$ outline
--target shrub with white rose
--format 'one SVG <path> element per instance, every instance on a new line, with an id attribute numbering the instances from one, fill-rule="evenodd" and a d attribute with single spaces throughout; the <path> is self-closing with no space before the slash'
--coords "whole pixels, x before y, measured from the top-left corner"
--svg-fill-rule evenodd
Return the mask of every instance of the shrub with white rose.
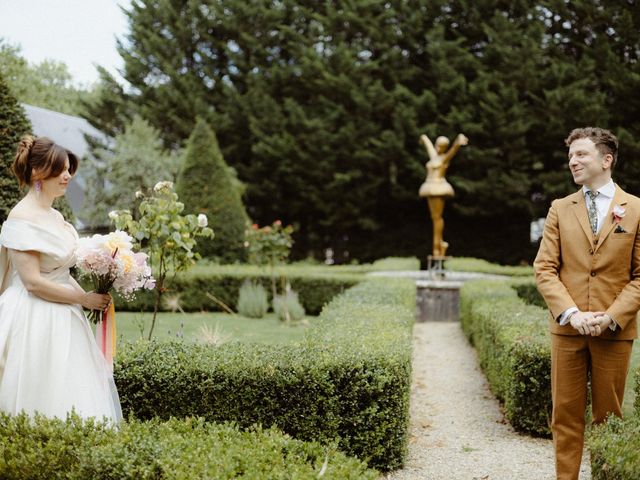
<path id="1" fill-rule="evenodd" d="M 140 220 L 135 220 L 129 210 L 111 211 L 109 217 L 119 230 L 126 230 L 139 245 L 140 249 L 147 254 L 156 279 L 156 296 L 151 327 L 149 333 L 149 340 L 152 335 L 162 295 L 166 290 L 165 282 L 170 272 L 174 278 L 176 273 L 188 269 L 200 256 L 195 250 L 197 238 L 211 238 L 215 235 L 208 225 L 207 217 L 203 214 L 197 216 L 192 214 L 182 215 L 184 205 L 178 200 L 178 196 L 174 191 L 172 182 L 164 181 L 156 184 L 150 196 L 142 196 L 139 208 Z M 137 197 L 142 194 L 136 192 Z"/>

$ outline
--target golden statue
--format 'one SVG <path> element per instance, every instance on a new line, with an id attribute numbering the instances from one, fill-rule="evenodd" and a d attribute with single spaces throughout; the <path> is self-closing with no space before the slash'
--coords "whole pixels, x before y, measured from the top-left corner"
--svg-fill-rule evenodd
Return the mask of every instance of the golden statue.
<path id="1" fill-rule="evenodd" d="M 424 145 L 430 159 L 425 165 L 427 174 L 426 179 L 419 189 L 419 196 L 427 198 L 431 217 L 433 224 L 433 257 L 445 257 L 448 244 L 443 238 L 444 221 L 442 217 L 446 198 L 454 197 L 454 191 L 452 187 L 445 179 L 445 174 L 450 162 L 461 146 L 468 145 L 468 137 L 459 133 L 450 149 L 449 147 L 450 141 L 444 136 L 437 137 L 434 146 L 429 138 L 423 134 L 420 138 L 420 143 Z"/>

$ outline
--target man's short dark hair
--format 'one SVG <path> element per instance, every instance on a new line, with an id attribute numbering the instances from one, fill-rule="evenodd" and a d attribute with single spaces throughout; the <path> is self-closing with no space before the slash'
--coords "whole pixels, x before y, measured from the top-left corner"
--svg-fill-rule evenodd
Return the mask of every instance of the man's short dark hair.
<path id="1" fill-rule="evenodd" d="M 566 146 L 570 146 L 573 141 L 584 138 L 588 138 L 592 140 L 598 150 L 602 155 L 611 154 L 613 157 L 611 168 L 615 166 L 617 160 L 618 146 L 618 139 L 613 133 L 605 129 L 597 127 L 586 127 L 572 130 L 568 137 L 565 140 Z"/>

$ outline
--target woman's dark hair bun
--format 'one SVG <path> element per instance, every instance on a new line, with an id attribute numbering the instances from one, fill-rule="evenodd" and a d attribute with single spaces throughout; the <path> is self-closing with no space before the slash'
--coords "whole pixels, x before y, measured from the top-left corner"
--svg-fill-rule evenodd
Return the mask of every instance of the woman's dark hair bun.
<path id="1" fill-rule="evenodd" d="M 36 138 L 31 135 L 25 135 L 21 139 L 18 145 L 13 165 L 13 170 L 19 182 L 20 187 L 29 186 L 34 182 L 57 176 L 63 172 L 68 160 L 69 166 L 69 173 L 73 176 L 78 166 L 78 160 L 76 156 L 63 147 L 56 144 L 50 138 L 42 136 Z"/>
<path id="2" fill-rule="evenodd" d="M 18 145 L 13 165 L 13 170 L 19 180 L 21 187 L 29 183 L 31 168 L 29 160 L 36 138 L 31 135 L 24 135 L 21 139 Z"/>

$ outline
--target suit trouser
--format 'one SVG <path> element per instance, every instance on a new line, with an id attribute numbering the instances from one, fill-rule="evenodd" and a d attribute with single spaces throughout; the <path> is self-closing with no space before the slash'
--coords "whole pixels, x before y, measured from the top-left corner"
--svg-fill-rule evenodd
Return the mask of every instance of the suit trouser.
<path id="1" fill-rule="evenodd" d="M 584 336 L 569 336 L 552 334 L 551 364 L 552 370 L 552 429 L 556 460 L 556 472 L 558 480 L 578 480 L 584 441 L 585 417 L 587 402 L 587 393 L 588 373 L 591 372 L 593 423 L 602 423 L 610 413 L 622 417 L 621 407 L 623 399 L 626 376 L 628 372 L 633 340 L 604 340 L 598 337 Z"/>

